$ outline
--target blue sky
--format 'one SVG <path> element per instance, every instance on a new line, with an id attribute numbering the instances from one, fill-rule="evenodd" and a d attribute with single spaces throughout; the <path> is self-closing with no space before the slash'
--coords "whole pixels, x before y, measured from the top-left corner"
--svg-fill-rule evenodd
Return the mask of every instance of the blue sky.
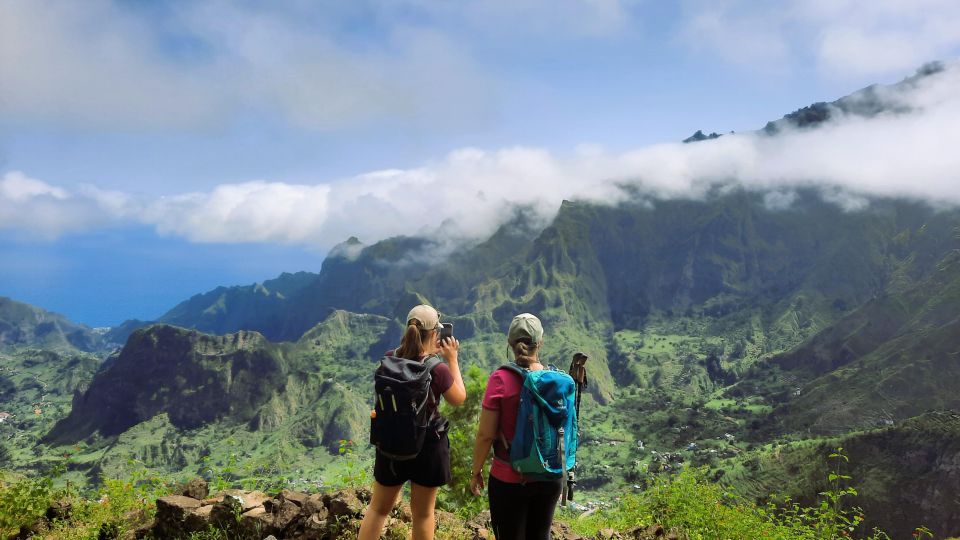
<path id="1" fill-rule="evenodd" d="M 537 203 L 547 220 L 561 198 L 582 194 L 583 187 L 615 177 L 679 176 L 717 166 L 716 154 L 735 155 L 738 138 L 693 154 L 670 145 L 697 130 L 744 133 L 810 102 L 835 99 L 873 82 L 896 83 L 928 60 L 954 60 L 960 51 L 960 4 L 943 0 L 786 0 L 782 2 L 714 1 L 593 0 L 270 2 L 183 1 L 153 2 L 93 0 L 88 2 L 7 0 L 0 4 L 0 294 L 55 310 L 90 325 L 111 325 L 128 318 L 155 318 L 178 301 L 215 286 L 252 283 L 286 271 L 317 270 L 329 247 L 355 233 L 366 243 L 397 234 L 417 234 L 454 220 L 454 238 L 467 242 L 489 233 L 510 202 Z M 890 177 L 847 178 L 848 162 L 826 160 L 832 168 L 810 171 L 784 158 L 794 152 L 762 148 L 765 178 L 824 178 L 862 192 L 902 193 L 907 187 Z M 952 102 L 933 89 L 921 96 L 929 110 L 954 111 Z M 846 126 L 851 139 L 880 141 L 878 126 Z M 942 127 L 925 116 L 918 136 L 937 135 Z M 933 179 L 955 163 L 934 159 Z M 462 207 L 478 200 L 481 209 L 464 218 Z M 662 189 L 684 191 L 689 184 L 664 182 Z M 952 196 L 952 177 L 941 185 Z M 850 151 L 876 154 L 875 146 Z"/>

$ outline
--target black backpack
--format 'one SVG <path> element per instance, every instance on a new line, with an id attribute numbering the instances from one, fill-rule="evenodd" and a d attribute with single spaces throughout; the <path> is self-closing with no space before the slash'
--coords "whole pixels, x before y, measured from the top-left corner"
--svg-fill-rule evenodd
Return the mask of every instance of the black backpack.
<path id="1" fill-rule="evenodd" d="M 439 415 L 437 402 L 431 390 L 432 370 L 443 361 L 434 354 L 422 361 L 390 356 L 383 357 L 374 377 L 375 403 L 371 418 L 370 441 L 384 457 L 400 461 L 415 459 L 420 452 L 427 437 L 439 438 L 439 434 L 443 430 L 442 419 Z"/>

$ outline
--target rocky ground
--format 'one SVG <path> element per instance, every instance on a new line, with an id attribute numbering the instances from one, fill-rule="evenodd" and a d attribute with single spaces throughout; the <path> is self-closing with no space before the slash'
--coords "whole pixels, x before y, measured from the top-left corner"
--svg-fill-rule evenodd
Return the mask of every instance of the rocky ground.
<path id="1" fill-rule="evenodd" d="M 99 540 L 117 539 L 128 540 L 153 539 L 160 540 L 188 538 L 258 540 L 314 540 L 355 539 L 370 496 L 369 489 L 344 489 L 327 493 L 307 493 L 287 490 L 271 495 L 259 491 L 229 490 L 210 495 L 206 481 L 198 478 L 184 484 L 173 494 L 157 499 L 155 517 L 151 520 L 141 511 L 127 515 L 127 526 L 113 530 L 100 530 Z M 489 512 L 484 512 L 467 521 L 452 513 L 437 510 L 437 538 L 470 540 L 495 539 L 490 529 Z M 599 540 L 676 540 L 677 536 L 658 526 L 632 528 L 626 531 L 602 530 L 595 536 Z M 403 502 L 394 509 L 388 520 L 383 538 L 399 540 L 410 538 L 411 513 L 408 502 Z M 586 540 L 564 523 L 553 523 L 553 538 L 557 540 Z M 58 506 L 47 513 L 49 519 L 63 519 L 70 508 Z M 13 538 L 22 539 L 42 537 L 41 528 L 22 532 Z"/>

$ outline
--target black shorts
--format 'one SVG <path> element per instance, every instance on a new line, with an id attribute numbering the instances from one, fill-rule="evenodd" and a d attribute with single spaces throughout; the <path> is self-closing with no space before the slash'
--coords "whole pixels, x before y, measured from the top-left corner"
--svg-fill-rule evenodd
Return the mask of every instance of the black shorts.
<path id="1" fill-rule="evenodd" d="M 445 430 L 437 441 L 426 441 L 417 457 L 411 460 L 402 461 L 394 460 L 383 456 L 377 451 L 374 467 L 374 479 L 383 486 L 395 486 L 404 484 L 408 480 L 425 487 L 438 487 L 448 484 L 452 479 L 450 464 L 449 441 Z"/>

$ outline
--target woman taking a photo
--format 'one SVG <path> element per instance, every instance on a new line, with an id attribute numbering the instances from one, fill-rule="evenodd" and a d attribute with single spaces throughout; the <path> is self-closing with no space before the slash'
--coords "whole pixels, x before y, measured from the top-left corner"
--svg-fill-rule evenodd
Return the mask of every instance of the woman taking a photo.
<path id="1" fill-rule="evenodd" d="M 374 468 L 375 481 L 371 501 L 366 511 L 358 536 L 359 540 L 372 540 L 380 538 L 387 518 L 397 501 L 403 486 L 407 481 L 411 482 L 412 531 L 414 540 L 428 540 L 434 538 L 434 509 L 438 488 L 451 481 L 450 454 L 445 422 L 438 412 L 441 397 L 454 406 L 460 406 L 466 400 L 466 393 L 458 363 L 459 342 L 451 336 L 440 342 L 439 335 L 441 326 L 439 313 L 432 306 L 420 305 L 413 308 L 407 316 L 407 324 L 399 348 L 387 352 L 378 371 L 399 368 L 395 373 L 409 373 L 419 368 L 415 363 L 412 370 L 408 361 L 435 366 L 430 369 L 430 389 L 424 407 L 430 426 L 415 457 L 394 455 L 384 450 L 385 444 L 378 444 Z M 378 409 L 384 418 L 380 421 L 386 423 L 390 410 L 397 411 L 397 402 L 388 396 L 384 405 L 383 396 L 378 392 L 379 409 L 375 406 L 372 418 L 376 419 Z M 395 444 L 385 432 L 384 443 Z M 436 359 L 437 355 L 442 356 L 444 363 Z M 427 366 L 419 366 L 420 371 L 425 371 Z"/>
<path id="2" fill-rule="evenodd" d="M 554 511 L 562 489 L 562 480 L 524 481 L 520 474 L 511 468 L 507 442 L 512 440 L 516 430 L 520 396 L 523 380 L 518 374 L 506 369 L 498 369 L 489 377 L 483 401 L 473 459 L 471 478 L 471 491 L 479 496 L 484 486 L 483 467 L 492 445 L 494 449 L 494 457 L 489 476 L 488 497 L 492 525 L 497 540 L 549 540 Z M 538 356 L 543 342 L 543 329 L 539 319 L 528 312 L 514 317 L 508 331 L 507 340 L 518 366 L 534 372 L 544 369 Z"/>

